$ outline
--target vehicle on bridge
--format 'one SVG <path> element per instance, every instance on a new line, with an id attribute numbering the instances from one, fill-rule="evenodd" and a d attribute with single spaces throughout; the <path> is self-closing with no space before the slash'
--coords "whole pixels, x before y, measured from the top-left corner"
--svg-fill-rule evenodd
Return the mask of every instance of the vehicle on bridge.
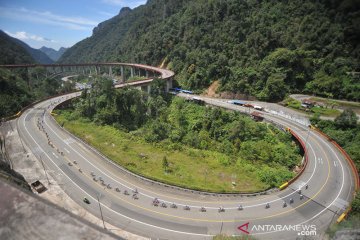
<path id="1" fill-rule="evenodd" d="M 264 108 L 258 105 L 254 105 L 254 107 L 253 108 L 260 111 L 264 111 Z"/>
<path id="2" fill-rule="evenodd" d="M 227 102 L 235 105 L 243 106 L 247 103 L 239 100 L 231 100 Z"/>
<path id="3" fill-rule="evenodd" d="M 85 196 L 83 199 L 83 203 L 84 202 L 88 204 L 90 204 L 90 202 Z"/>

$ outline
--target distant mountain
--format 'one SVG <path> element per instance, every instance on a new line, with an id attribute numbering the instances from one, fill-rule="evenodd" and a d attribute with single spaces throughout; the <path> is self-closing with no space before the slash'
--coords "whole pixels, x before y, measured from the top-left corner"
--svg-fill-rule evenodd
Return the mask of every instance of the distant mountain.
<path id="1" fill-rule="evenodd" d="M 359 0 L 310 0 L 294 1 L 272 0 L 196 0 L 148 0 L 146 4 L 134 9 L 123 8 L 118 15 L 98 25 L 93 31 L 92 36 L 74 45 L 58 61 L 66 63 L 109 61 L 130 62 L 167 66 L 176 72 L 176 79 L 183 87 L 193 89 L 204 89 L 218 79 L 221 87 L 217 90 L 253 96 L 266 101 L 279 101 L 290 93 L 303 93 L 314 94 L 330 97 L 360 100 L 360 80 L 346 72 L 360 72 L 360 7 Z"/>
<path id="2" fill-rule="evenodd" d="M 47 56 L 55 62 L 63 55 L 68 48 L 61 47 L 58 51 L 54 50 L 54 49 L 43 46 L 39 50 L 46 54 Z"/>
<path id="3" fill-rule="evenodd" d="M 31 55 L 19 44 L 11 37 L 4 32 L 0 30 L 0 64 L 16 64 L 31 63 L 35 63 L 35 61 Z"/>
<path id="4" fill-rule="evenodd" d="M 46 64 L 51 64 L 55 62 L 51 59 L 44 53 L 38 49 L 31 48 L 30 46 L 18 39 L 14 38 L 13 37 L 13 41 L 14 41 L 24 48 L 33 58 L 37 63 Z"/>

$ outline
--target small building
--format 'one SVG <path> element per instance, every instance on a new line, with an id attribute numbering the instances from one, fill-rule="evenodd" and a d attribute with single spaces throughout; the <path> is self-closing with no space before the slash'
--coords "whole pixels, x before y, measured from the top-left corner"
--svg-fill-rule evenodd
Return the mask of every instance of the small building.
<path id="1" fill-rule="evenodd" d="M 301 104 L 302 107 L 306 108 L 310 108 L 315 107 L 313 106 L 317 103 L 313 101 L 312 101 L 309 99 L 304 99 Z"/>
<path id="2" fill-rule="evenodd" d="M 260 112 L 255 112 L 257 111 L 253 112 L 250 114 L 252 119 L 256 121 L 262 121 L 264 118 Z"/>

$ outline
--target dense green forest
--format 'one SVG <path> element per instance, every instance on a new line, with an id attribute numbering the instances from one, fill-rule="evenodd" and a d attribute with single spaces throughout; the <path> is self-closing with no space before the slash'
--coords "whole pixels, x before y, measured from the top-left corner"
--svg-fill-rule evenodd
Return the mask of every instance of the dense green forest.
<path id="1" fill-rule="evenodd" d="M 29 70 L 25 69 L 14 70 L 0 69 L 0 119 L 15 114 L 27 105 L 35 101 L 55 94 L 72 90 L 74 86 L 71 82 L 62 83 L 59 77 L 50 76 L 46 74 L 46 70 L 40 66 Z M 24 46 L 25 43 L 18 43 L 22 42 L 7 35 L 7 34 L 0 30 L 0 64 L 29 64 L 36 63 L 36 61 Z M 44 60 L 43 53 L 39 54 L 32 48 L 34 54 Z M 31 48 L 28 45 L 27 48 Z"/>
<path id="2" fill-rule="evenodd" d="M 0 118 L 7 117 L 16 113 L 29 104 L 37 100 L 56 94 L 70 91 L 74 89 L 74 84 L 70 82 L 62 83 L 58 76 L 57 78 L 54 77 L 46 76 L 46 69 L 39 67 L 32 69 L 29 73 L 26 69 L 18 70 L 14 70 L 0 69 Z"/>
<path id="3" fill-rule="evenodd" d="M 162 80 L 156 80 L 152 83 L 150 95 L 134 88 L 114 89 L 110 79 L 101 78 L 93 82 L 91 91 L 85 90 L 79 100 L 74 100 L 72 113 L 66 112 L 61 120 L 76 133 L 86 136 L 95 144 L 102 146 L 100 142 L 104 142 L 102 134 L 96 135 L 90 135 L 95 123 L 102 126 L 111 126 L 115 128 L 111 130 L 105 127 L 113 137 L 128 134 L 127 139 L 131 138 L 132 142 L 143 141 L 165 151 L 185 153 L 189 151 L 191 156 L 200 155 L 191 161 L 197 161 L 205 168 L 209 168 L 214 172 L 224 169 L 235 174 L 244 173 L 247 179 L 251 174 L 255 178 L 254 182 L 259 181 L 264 184 L 260 189 L 278 186 L 294 175 L 292 171 L 301 159 L 298 146 L 294 145 L 290 134 L 281 131 L 269 124 L 254 122 L 250 117 L 242 115 L 237 112 L 203 106 L 184 99 L 165 94 Z M 187 178 L 182 180 L 177 174 L 192 166 L 191 162 L 186 163 L 185 158 L 176 158 L 164 152 L 165 158 L 157 158 L 157 163 L 145 167 L 137 158 L 131 161 L 123 162 L 125 157 L 121 157 L 120 164 L 140 174 L 155 166 L 163 166 L 164 170 L 157 179 L 169 179 L 171 174 L 178 185 L 183 181 L 191 181 Z M 156 178 L 155 170 L 147 177 Z M 203 184 L 203 180 L 198 180 L 191 184 Z M 219 184 L 230 184 L 226 181 L 219 180 Z M 119 148 L 133 148 L 131 143 L 125 147 Z M 116 145 L 122 144 L 121 141 L 112 143 Z M 250 166 L 254 165 L 258 166 L 257 170 Z M 220 178 L 215 173 L 214 180 Z M 207 162 L 210 155 L 212 163 Z M 87 119 L 91 121 L 84 125 L 88 121 L 80 119 Z M 80 120 L 76 127 L 75 122 Z M 152 160 L 147 160 L 149 165 Z M 198 151 L 202 154 L 194 154 Z M 132 155 L 128 153 L 126 158 Z M 141 167 L 147 170 L 141 171 Z M 189 168 L 186 172 L 192 172 Z M 110 149 L 112 155 L 114 150 Z M 188 177 L 193 178 L 195 174 Z"/>
<path id="4" fill-rule="evenodd" d="M 116 16 L 100 24 L 95 28 L 91 37 L 80 42 L 68 50 L 59 62 L 81 62 L 104 61 L 136 62 L 157 65 L 163 63 L 176 72 L 176 78 L 183 87 L 194 89 L 203 89 L 215 80 L 220 80 L 221 85 L 220 90 L 255 96 L 261 100 L 272 101 L 283 99 L 286 94 L 302 92 L 329 97 L 360 100 L 360 84 L 359 75 L 349 73 L 360 71 L 359 59 L 360 55 L 360 4 L 358 0 L 283 1 L 231 0 L 201 0 L 197 1 L 183 0 L 150 0 L 147 4 L 132 10 L 125 8 Z"/>

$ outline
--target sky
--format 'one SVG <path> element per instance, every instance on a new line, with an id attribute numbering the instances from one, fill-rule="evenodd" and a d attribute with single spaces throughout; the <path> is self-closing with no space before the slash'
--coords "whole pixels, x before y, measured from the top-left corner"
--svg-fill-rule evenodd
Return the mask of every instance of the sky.
<path id="1" fill-rule="evenodd" d="M 53 48 L 57 50 L 61 47 L 70 47 L 76 43 L 92 35 L 92 30 L 100 23 L 118 14 L 122 7 L 128 7 L 133 8 L 146 3 L 146 0 L 0 0 L 0 29 L 9 35 L 23 41 L 34 48 L 40 48 L 44 46 Z"/>

